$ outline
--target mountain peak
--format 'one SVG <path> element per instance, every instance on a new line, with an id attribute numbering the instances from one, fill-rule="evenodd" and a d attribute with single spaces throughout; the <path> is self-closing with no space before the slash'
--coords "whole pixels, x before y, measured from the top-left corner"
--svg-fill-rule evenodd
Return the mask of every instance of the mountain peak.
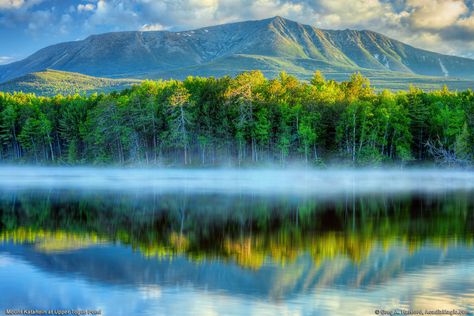
<path id="1" fill-rule="evenodd" d="M 277 15 L 272 17 L 271 16 L 270 20 L 275 21 L 287 21 L 287 19 L 281 16 Z"/>
<path id="2" fill-rule="evenodd" d="M 278 15 L 273 17 L 266 19 L 271 22 L 273 24 L 283 24 L 283 25 L 291 23 L 298 24 L 300 24 L 297 22 L 283 17 Z"/>

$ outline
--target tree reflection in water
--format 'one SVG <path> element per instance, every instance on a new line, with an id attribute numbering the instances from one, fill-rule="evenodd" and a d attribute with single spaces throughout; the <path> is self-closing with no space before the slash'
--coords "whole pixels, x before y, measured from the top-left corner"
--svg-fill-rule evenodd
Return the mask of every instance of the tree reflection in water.
<path id="1" fill-rule="evenodd" d="M 79 192 L 72 190 L 33 191 L 24 190 L 15 192 L 3 191 L 0 201 L 0 241 L 33 244 L 38 251 L 47 252 L 71 251 L 92 245 L 112 242 L 130 246 L 147 257 L 170 258 L 184 256 L 195 262 L 214 260 L 232 262 L 249 269 L 259 269 L 267 262 L 283 265 L 296 260 L 299 256 L 309 255 L 314 264 L 344 258 L 350 259 L 354 264 L 359 264 L 370 257 L 372 249 L 381 248 L 387 251 L 392 247 L 406 247 L 411 253 L 428 243 L 441 248 L 447 247 L 454 242 L 472 246 L 474 227 L 473 213 L 474 199 L 471 191 L 459 191 L 444 193 L 440 195 L 389 194 L 341 195 L 328 198 L 305 196 L 288 196 L 213 194 L 187 194 L 183 192 L 160 194 L 110 193 Z"/>

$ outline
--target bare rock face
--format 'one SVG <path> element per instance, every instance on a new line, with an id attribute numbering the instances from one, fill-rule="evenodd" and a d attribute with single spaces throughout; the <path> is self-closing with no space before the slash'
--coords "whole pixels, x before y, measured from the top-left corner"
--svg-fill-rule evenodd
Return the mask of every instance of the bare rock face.
<path id="1" fill-rule="evenodd" d="M 136 78 L 182 78 L 189 75 L 214 76 L 230 75 L 250 69 L 260 69 L 269 76 L 282 70 L 296 74 L 306 75 L 318 69 L 341 73 L 351 73 L 359 69 L 388 72 L 399 72 L 409 74 L 474 79 L 474 60 L 439 54 L 415 48 L 372 31 L 337 30 L 324 30 L 278 17 L 268 19 L 227 24 L 180 32 L 157 31 L 147 32 L 117 32 L 91 36 L 81 41 L 62 43 L 44 48 L 25 59 L 11 64 L 0 66 L 0 83 L 31 73 L 51 69 L 82 73 L 88 75 L 115 78 L 131 77 Z"/>

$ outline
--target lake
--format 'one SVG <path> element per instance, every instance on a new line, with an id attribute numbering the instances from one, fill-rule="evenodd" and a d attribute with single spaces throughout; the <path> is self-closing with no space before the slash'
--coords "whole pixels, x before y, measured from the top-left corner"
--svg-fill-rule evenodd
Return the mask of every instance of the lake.
<path id="1" fill-rule="evenodd" d="M 61 168 L 0 167 L 0 311 L 13 314 L 26 310 L 51 311 L 64 314 L 137 315 L 372 315 L 411 311 L 455 313 L 473 315 L 474 304 L 474 173 L 469 171 L 429 170 L 191 170 Z"/>

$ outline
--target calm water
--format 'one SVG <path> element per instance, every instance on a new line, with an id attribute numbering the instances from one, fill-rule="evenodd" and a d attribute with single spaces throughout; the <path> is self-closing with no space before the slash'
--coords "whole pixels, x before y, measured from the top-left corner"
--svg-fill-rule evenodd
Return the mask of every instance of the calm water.
<path id="1" fill-rule="evenodd" d="M 32 168 L 5 168 L 0 168 L 0 313 L 7 309 L 70 310 L 99 310 L 104 315 L 375 315 L 375 310 L 454 310 L 474 312 L 474 174 L 469 172 L 401 171 L 262 171 L 120 170 Z"/>

